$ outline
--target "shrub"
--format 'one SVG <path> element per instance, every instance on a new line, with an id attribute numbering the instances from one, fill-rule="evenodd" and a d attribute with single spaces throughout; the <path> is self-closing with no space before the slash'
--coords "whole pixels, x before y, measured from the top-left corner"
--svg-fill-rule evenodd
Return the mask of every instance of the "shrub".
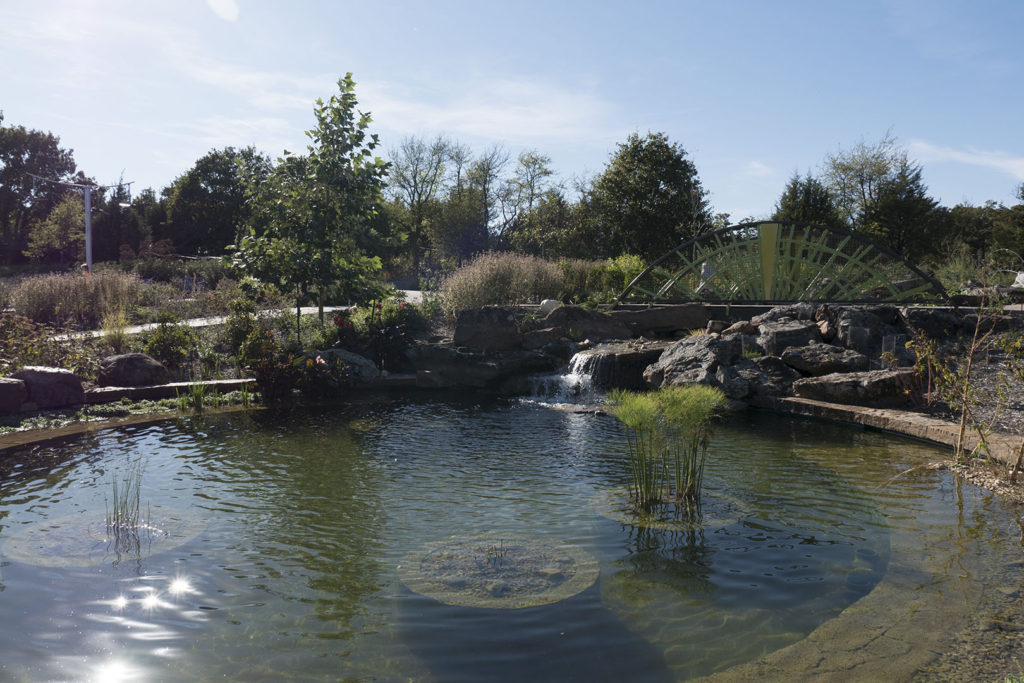
<path id="1" fill-rule="evenodd" d="M 489 252 L 481 255 L 472 262 L 448 276 L 441 284 L 442 307 L 450 317 L 458 310 L 492 304 L 501 305 L 514 305 L 528 303 L 538 303 L 544 299 L 558 297 L 562 289 L 563 275 L 556 264 L 537 257 L 506 253 Z"/>
<path id="2" fill-rule="evenodd" d="M 227 347 L 232 351 L 237 353 L 247 339 L 258 327 L 256 316 L 256 304 L 245 297 L 239 297 L 229 303 L 231 314 L 227 317 L 223 330 L 223 340 Z"/>
<path id="3" fill-rule="evenodd" d="M 165 313 L 160 315 L 158 327 L 146 335 L 145 348 L 147 354 L 160 361 L 170 368 L 178 368 L 191 358 L 195 349 L 196 341 L 195 335 L 192 329 L 185 325 L 179 324 L 181 320 L 170 314 Z"/>
<path id="4" fill-rule="evenodd" d="M 441 283 L 441 304 L 444 312 L 450 316 L 457 310 L 488 305 L 515 305 L 527 303 L 539 303 L 542 299 L 553 298 L 580 303 L 588 301 L 603 303 L 613 301 L 646 266 L 639 256 L 624 255 L 606 261 L 562 260 L 556 263 L 537 257 L 505 253 L 486 253 L 450 275 Z"/>
<path id="5" fill-rule="evenodd" d="M 67 325 L 90 329 L 95 328 L 106 314 L 119 310 L 132 310 L 141 300 L 141 283 L 136 275 L 114 271 L 99 271 L 88 277 L 78 274 L 51 274 L 29 277 L 18 284 L 11 294 L 11 302 L 17 313 L 36 321 L 53 325 Z"/>
<path id="6" fill-rule="evenodd" d="M 104 334 L 103 339 L 109 346 L 113 352 L 118 354 L 125 353 L 128 349 L 130 345 L 129 335 L 127 333 L 128 322 L 128 317 L 124 310 L 120 309 L 106 313 L 103 317 L 102 326 Z"/>
<path id="7" fill-rule="evenodd" d="M 95 378 L 100 360 L 99 343 L 91 338 L 79 338 L 72 336 L 58 335 L 54 329 L 21 316 L 0 313 L 0 376 L 6 376 L 27 365 L 38 365 L 68 368 L 84 379 Z"/>

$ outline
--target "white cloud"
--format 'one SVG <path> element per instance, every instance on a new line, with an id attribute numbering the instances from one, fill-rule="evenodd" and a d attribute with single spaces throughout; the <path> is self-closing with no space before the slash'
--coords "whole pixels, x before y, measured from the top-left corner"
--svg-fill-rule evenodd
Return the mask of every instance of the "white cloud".
<path id="1" fill-rule="evenodd" d="M 358 87 L 360 103 L 372 113 L 375 123 L 406 134 L 425 134 L 432 132 L 475 137 L 515 144 L 532 144 L 543 139 L 596 140 L 620 134 L 621 130 L 609 128 L 610 105 L 590 91 L 582 89 L 570 89 L 534 80 L 510 79 L 488 79 L 476 83 L 460 84 L 458 90 L 413 92 L 388 83 L 361 83 Z"/>
<path id="2" fill-rule="evenodd" d="M 776 175 L 776 170 L 768 165 L 756 160 L 751 160 L 746 163 L 743 168 L 744 175 L 757 178 L 769 178 Z"/>
<path id="3" fill-rule="evenodd" d="M 208 7 L 220 18 L 226 21 L 233 22 L 237 20 L 239 16 L 239 7 L 234 0 L 206 0 Z"/>
<path id="4" fill-rule="evenodd" d="M 993 169 L 1007 174 L 1019 181 L 1024 181 L 1024 157 L 1015 157 L 1006 152 L 987 150 L 980 150 L 972 147 L 962 150 L 936 145 L 920 140 L 915 140 L 910 142 L 908 146 L 913 156 L 922 163 L 935 162 L 949 162 L 980 166 Z"/>

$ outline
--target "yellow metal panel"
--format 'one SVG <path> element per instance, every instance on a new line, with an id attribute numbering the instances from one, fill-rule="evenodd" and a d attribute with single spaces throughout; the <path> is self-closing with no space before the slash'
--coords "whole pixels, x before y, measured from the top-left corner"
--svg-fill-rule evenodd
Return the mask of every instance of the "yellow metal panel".
<path id="1" fill-rule="evenodd" d="M 763 223 L 758 226 L 760 247 L 762 278 L 765 298 L 771 300 L 776 271 L 776 265 L 778 257 L 778 242 L 780 225 L 776 223 Z"/>

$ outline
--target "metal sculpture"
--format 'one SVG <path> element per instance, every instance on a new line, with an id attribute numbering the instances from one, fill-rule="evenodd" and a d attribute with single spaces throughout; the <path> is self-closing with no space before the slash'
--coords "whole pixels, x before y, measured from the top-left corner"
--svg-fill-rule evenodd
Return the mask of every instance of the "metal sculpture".
<path id="1" fill-rule="evenodd" d="M 676 302 L 698 301 L 732 303 L 789 303 L 797 301 L 859 303 L 920 303 L 944 301 L 948 298 L 941 283 L 891 250 L 849 230 L 814 224 L 790 222 L 754 222 L 718 229 L 684 242 L 655 261 L 629 284 L 619 297 L 619 303 Z"/>

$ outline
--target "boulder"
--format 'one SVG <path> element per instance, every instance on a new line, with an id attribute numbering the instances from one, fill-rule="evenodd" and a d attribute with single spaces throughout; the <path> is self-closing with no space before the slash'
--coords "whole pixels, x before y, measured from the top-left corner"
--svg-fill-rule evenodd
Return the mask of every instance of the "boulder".
<path id="1" fill-rule="evenodd" d="M 140 353 L 125 354 L 110 356 L 101 360 L 98 375 L 97 384 L 102 387 L 114 386 L 119 387 L 129 387 L 165 384 L 169 381 L 167 370 L 163 365 L 150 356 Z"/>
<path id="2" fill-rule="evenodd" d="M 420 346 L 419 353 L 416 359 L 417 385 L 432 387 L 447 387 L 466 386 L 480 388 L 499 388 L 507 379 L 520 375 L 544 372 L 554 372 L 559 362 L 553 357 L 536 351 L 512 350 L 483 352 L 479 350 L 455 347 L 445 344 L 425 344 Z"/>
<path id="3" fill-rule="evenodd" d="M 768 355 L 779 356 L 786 348 L 795 346 L 799 347 L 820 341 L 820 332 L 817 324 L 811 321 L 790 320 L 792 321 L 768 321 L 760 323 L 758 327 L 759 331 L 758 344 Z"/>
<path id="4" fill-rule="evenodd" d="M 0 415 L 9 414 L 18 412 L 27 400 L 28 396 L 27 389 L 24 381 L 17 379 L 6 377 L 0 378 Z"/>
<path id="5" fill-rule="evenodd" d="M 730 322 L 723 320 L 715 320 L 713 319 L 708 321 L 705 332 L 709 334 L 720 334 L 730 327 Z"/>
<path id="6" fill-rule="evenodd" d="M 747 396 L 778 396 L 788 394 L 793 383 L 801 378 L 801 374 L 789 366 L 780 359 L 773 356 L 765 356 L 757 358 L 740 360 L 734 367 L 735 374 L 747 382 Z M 722 387 L 731 398 L 743 398 L 746 396 L 733 396 L 725 386 Z"/>
<path id="7" fill-rule="evenodd" d="M 28 401 L 34 403 L 38 409 L 60 408 L 85 403 L 85 396 L 81 379 L 71 371 L 66 369 L 35 366 L 26 366 L 13 373 L 10 377 L 23 381 L 27 391 Z"/>
<path id="8" fill-rule="evenodd" d="M 887 370 L 853 373 L 835 373 L 824 376 L 800 379 L 793 383 L 793 393 L 799 397 L 835 403 L 874 406 L 886 406 L 901 405 L 906 402 L 907 388 L 914 384 L 916 371 L 912 369 Z"/>
<path id="9" fill-rule="evenodd" d="M 819 343 L 801 347 L 791 347 L 782 352 L 781 359 L 786 365 L 806 375 L 819 376 L 835 373 L 859 372 L 867 370 L 869 366 L 869 360 L 867 356 L 853 350 L 827 344 Z"/>
<path id="10" fill-rule="evenodd" d="M 659 336 L 669 336 L 678 331 L 705 329 L 710 319 L 710 312 L 704 304 L 698 303 L 664 306 L 653 306 L 645 309 L 629 310 L 616 310 L 609 312 L 610 316 L 626 325 L 635 334 L 653 333 Z"/>
<path id="11" fill-rule="evenodd" d="M 931 338 L 942 338 L 954 336 L 963 328 L 964 322 L 963 318 L 949 309 L 929 307 L 907 307 L 901 311 L 908 326 L 914 331 Z"/>
<path id="12" fill-rule="evenodd" d="M 546 316 L 557 308 L 563 305 L 560 301 L 553 299 L 545 299 L 538 305 L 538 311 L 542 316 Z"/>
<path id="13" fill-rule="evenodd" d="M 739 321 L 727 327 L 721 332 L 723 335 L 736 334 L 740 334 L 748 336 L 756 336 L 758 333 L 758 326 L 750 321 Z"/>
<path id="14" fill-rule="evenodd" d="M 838 306 L 827 304 L 820 306 L 816 314 L 823 340 L 856 351 L 871 358 L 878 357 L 882 351 L 886 340 L 908 332 L 898 309 L 890 305 L 854 306 Z"/>
<path id="15" fill-rule="evenodd" d="M 593 386 L 605 389 L 615 388 L 632 389 L 640 389 L 644 387 L 644 371 L 651 364 L 659 359 L 669 342 L 650 342 L 643 339 L 619 344 L 600 344 L 591 349 L 579 352 L 573 358 L 570 364 L 570 373 L 589 376 Z"/>
<path id="16" fill-rule="evenodd" d="M 536 327 L 547 328 L 555 328 L 561 331 L 561 335 L 576 340 L 589 339 L 593 341 L 600 341 L 630 339 L 634 336 L 629 327 L 621 321 L 609 315 L 596 311 L 576 306 L 564 305 L 551 312 L 538 323 Z"/>
<path id="17" fill-rule="evenodd" d="M 318 355 L 326 361 L 336 360 L 348 364 L 352 370 L 352 377 L 355 381 L 364 383 L 372 381 L 380 378 L 381 372 L 377 366 L 370 360 L 363 356 L 340 348 L 333 348 L 318 352 Z"/>
<path id="18" fill-rule="evenodd" d="M 514 309 L 496 306 L 460 310 L 456 312 L 453 342 L 456 346 L 483 349 L 497 350 L 518 348 L 521 344 L 521 336 Z"/>
<path id="19" fill-rule="evenodd" d="M 646 368 L 643 374 L 645 384 L 653 389 L 664 386 L 698 383 L 719 386 L 721 382 L 715 376 L 721 366 L 731 366 L 742 357 L 743 349 L 742 339 L 738 334 L 725 337 L 704 334 L 700 334 L 679 340 L 668 347 L 656 361 Z"/>
<path id="20" fill-rule="evenodd" d="M 750 321 L 753 325 L 758 326 L 765 323 L 793 321 L 796 320 L 813 320 L 816 312 L 815 307 L 811 304 L 804 302 L 786 306 L 777 306 L 764 313 L 754 317 Z"/>
<path id="21" fill-rule="evenodd" d="M 541 329 L 531 330 L 527 331 L 522 334 L 522 348 L 529 350 L 534 350 L 543 348 L 551 344 L 558 342 L 563 338 L 562 331 L 557 328 L 543 328 Z"/>

